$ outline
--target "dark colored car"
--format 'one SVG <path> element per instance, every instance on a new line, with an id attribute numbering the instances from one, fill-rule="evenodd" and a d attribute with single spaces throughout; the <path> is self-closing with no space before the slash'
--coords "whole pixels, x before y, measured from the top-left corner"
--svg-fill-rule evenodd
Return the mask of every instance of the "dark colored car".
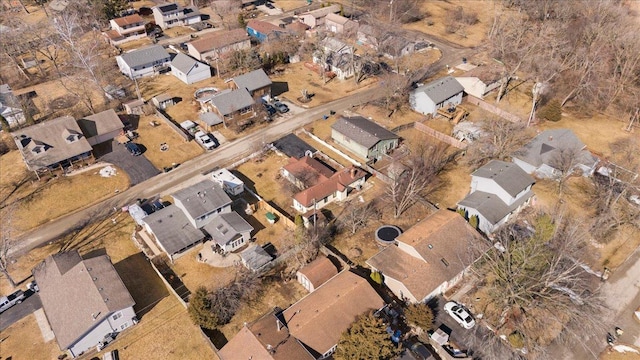
<path id="1" fill-rule="evenodd" d="M 431 353 L 427 347 L 423 344 L 419 342 L 415 342 L 417 343 L 412 344 L 410 349 L 414 356 L 415 357 L 420 360 L 424 360 L 433 358 L 432 354 Z"/>
<path id="2" fill-rule="evenodd" d="M 269 104 L 264 104 L 269 116 L 275 115 L 277 111 L 275 107 Z"/>
<path id="3" fill-rule="evenodd" d="M 138 145 L 132 142 L 129 142 L 125 144 L 126 149 L 134 156 L 138 156 L 142 154 L 142 153 Z"/>
<path id="4" fill-rule="evenodd" d="M 275 102 L 273 105 L 278 112 L 285 113 L 289 111 L 289 109 L 287 105 L 283 103 L 279 102 Z"/>

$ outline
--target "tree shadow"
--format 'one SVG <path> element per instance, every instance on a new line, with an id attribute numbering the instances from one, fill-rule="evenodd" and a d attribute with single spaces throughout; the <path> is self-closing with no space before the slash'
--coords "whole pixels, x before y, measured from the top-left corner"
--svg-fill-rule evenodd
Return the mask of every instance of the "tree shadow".
<path id="1" fill-rule="evenodd" d="M 118 262 L 114 266 L 124 284 L 129 291 L 135 302 L 134 309 L 139 320 L 146 314 L 161 300 L 169 295 L 169 293 L 164 284 L 152 267 L 149 261 L 144 254 L 141 252 L 130 256 Z"/>

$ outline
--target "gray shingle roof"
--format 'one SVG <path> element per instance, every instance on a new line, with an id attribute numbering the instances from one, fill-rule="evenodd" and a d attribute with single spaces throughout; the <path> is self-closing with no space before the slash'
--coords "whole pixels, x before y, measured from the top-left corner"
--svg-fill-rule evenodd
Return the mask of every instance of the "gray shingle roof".
<path id="1" fill-rule="evenodd" d="M 273 144 L 274 147 L 285 154 L 289 157 L 293 157 L 299 159 L 306 155 L 309 151 L 313 156 L 318 150 L 316 149 L 298 137 L 294 134 L 289 134 L 275 141 Z"/>
<path id="2" fill-rule="evenodd" d="M 193 227 L 184 213 L 178 206 L 170 205 L 145 217 L 142 221 L 147 224 L 152 231 L 158 241 L 170 256 L 204 239 L 205 235 L 200 230 Z"/>
<path id="3" fill-rule="evenodd" d="M 528 200 L 534 194 L 531 191 L 527 192 L 510 206 L 508 206 L 496 195 L 480 191 L 474 191 L 457 204 L 462 207 L 475 209 L 486 219 L 493 224 L 497 223 L 511 212 Z"/>
<path id="4" fill-rule="evenodd" d="M 203 228 L 212 238 L 219 245 L 223 246 L 240 234 L 247 232 L 251 232 L 253 228 L 245 219 L 235 212 L 221 214 L 213 219 L 206 225 Z"/>
<path id="5" fill-rule="evenodd" d="M 235 90 L 222 92 L 216 95 L 211 98 L 211 103 L 219 110 L 222 115 L 227 115 L 239 110 L 250 106 L 254 104 L 254 100 L 247 90 L 244 88 Z"/>
<path id="6" fill-rule="evenodd" d="M 476 170 L 471 176 L 475 176 L 494 180 L 501 187 L 510 195 L 514 197 L 536 181 L 533 178 L 518 166 L 515 164 L 497 160 L 493 160 Z"/>
<path id="7" fill-rule="evenodd" d="M 461 84 L 454 78 L 450 76 L 442 78 L 421 86 L 414 90 L 416 92 L 424 92 L 433 102 L 437 104 L 442 102 L 447 99 L 448 99 L 464 90 Z"/>
<path id="8" fill-rule="evenodd" d="M 258 270 L 271 261 L 272 258 L 261 246 L 255 245 L 246 249 L 240 253 L 240 255 L 245 266 L 251 270 Z"/>
<path id="9" fill-rule="evenodd" d="M 89 138 L 95 136 L 109 133 L 110 132 L 123 129 L 124 126 L 119 117 L 113 109 L 109 109 L 99 113 L 90 115 L 78 120 L 78 124 L 85 136 Z"/>
<path id="10" fill-rule="evenodd" d="M 360 116 L 348 117 L 341 117 L 332 125 L 332 129 L 334 129 L 343 135 L 347 136 L 355 142 L 368 148 L 372 147 L 380 141 L 390 139 L 396 139 L 400 137 L 372 121 Z"/>
<path id="11" fill-rule="evenodd" d="M 52 255 L 48 257 L 33 269 L 34 277 L 39 286 L 40 296 L 45 313 L 61 349 L 66 349 L 114 312 L 133 306 L 135 303 L 108 257 L 104 255 L 83 260 L 77 251 Z"/>
<path id="12" fill-rule="evenodd" d="M 169 53 L 165 50 L 163 46 L 159 45 L 155 45 L 150 47 L 139 49 L 134 50 L 120 55 L 123 60 L 129 67 L 133 68 L 152 63 L 158 61 L 171 59 Z"/>
<path id="13" fill-rule="evenodd" d="M 555 157 L 563 150 L 573 149 L 579 151 L 585 149 L 585 145 L 570 129 L 553 129 L 544 131 L 536 136 L 533 140 L 517 151 L 513 156 L 521 160 L 534 166 L 538 167 L 544 164 L 550 165 Z M 584 150 L 581 155 L 580 159 L 581 163 L 592 165 L 594 160 L 588 151 Z"/>
<path id="14" fill-rule="evenodd" d="M 236 77 L 232 79 L 239 89 L 246 88 L 250 92 L 252 92 L 263 87 L 270 86 L 272 82 L 263 69 L 258 69 L 241 75 Z"/>
<path id="15" fill-rule="evenodd" d="M 173 198 L 180 201 L 186 210 L 189 216 L 194 219 L 230 204 L 232 201 L 220 185 L 210 180 L 205 180 L 172 194 Z"/>
<path id="16" fill-rule="evenodd" d="M 171 61 L 171 67 L 175 68 L 184 74 L 188 74 L 194 67 L 203 66 L 208 66 L 194 59 L 189 56 L 182 53 L 178 53 Z"/>

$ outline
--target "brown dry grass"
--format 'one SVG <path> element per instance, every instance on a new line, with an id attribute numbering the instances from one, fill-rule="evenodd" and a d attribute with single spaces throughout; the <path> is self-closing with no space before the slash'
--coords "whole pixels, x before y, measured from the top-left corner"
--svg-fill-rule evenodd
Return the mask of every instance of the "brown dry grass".
<path id="1" fill-rule="evenodd" d="M 236 169 L 240 174 L 247 187 L 258 194 L 267 202 L 271 201 L 286 211 L 291 212 L 292 201 L 290 195 L 281 188 L 280 181 L 280 168 L 288 163 L 288 159 L 271 152 L 264 156 L 248 161 L 241 165 Z"/>
<path id="2" fill-rule="evenodd" d="M 307 5 L 307 0 L 274 0 L 273 3 L 276 8 L 279 8 L 286 12 L 287 11 L 302 7 Z"/>
<path id="3" fill-rule="evenodd" d="M 624 353 L 616 352 L 610 352 L 606 350 L 600 355 L 599 359 L 602 360 L 640 360 L 640 354 L 628 352 Z M 640 350 L 636 347 L 633 347 L 637 350 Z"/>
<path id="4" fill-rule="evenodd" d="M 190 291 L 194 291 L 201 286 L 213 290 L 226 285 L 233 279 L 236 271 L 235 267 L 221 268 L 217 268 L 197 261 L 197 253 L 201 250 L 203 245 L 198 245 L 194 250 L 181 257 L 174 262 L 173 268 L 176 273 L 182 280 L 186 286 Z"/>
<path id="5" fill-rule="evenodd" d="M 122 171 L 118 170 L 116 176 L 108 178 L 101 177 L 98 172 L 101 168 L 95 168 L 73 176 L 64 176 L 48 181 L 28 180 L 16 189 L 18 183 L 29 175 L 18 151 L 16 150 L 0 156 L 0 195 L 8 206 L 3 208 L 0 213 L 5 222 L 11 220 L 15 235 L 33 228 L 71 212 L 112 196 L 116 190 L 121 191 L 126 190 L 129 185 L 128 176 Z M 9 210 L 12 215 L 8 216 Z"/>
<path id="6" fill-rule="evenodd" d="M 10 327 L 0 332 L 0 339 L 2 339 L 2 344 L 0 347 L 0 358 L 5 359 L 17 359 L 44 360 L 55 359 L 61 353 L 54 339 L 45 343 L 42 338 L 40 329 L 35 319 L 35 315 L 31 314 L 14 324 Z"/>
<path id="7" fill-rule="evenodd" d="M 303 105 L 307 107 L 313 107 L 342 98 L 346 95 L 356 91 L 361 90 L 376 82 L 376 78 L 368 78 L 356 85 L 354 78 L 343 80 L 335 78 L 324 85 L 320 75 L 307 68 L 303 61 L 298 63 L 288 65 L 282 74 L 270 77 L 274 83 L 281 82 L 286 82 L 289 90 L 279 95 L 279 96 L 299 105 Z M 310 93 L 315 94 L 310 102 L 306 104 L 300 104 L 296 99 L 301 96 L 302 89 L 306 89 Z"/>
<path id="8" fill-rule="evenodd" d="M 140 120 L 137 131 L 140 137 L 135 141 L 144 145 L 147 150 L 144 155 L 150 161 L 159 169 L 174 164 L 180 164 L 197 156 L 204 153 L 204 149 L 195 141 L 187 142 L 163 121 L 154 116 L 142 116 Z M 159 145 L 166 142 L 169 147 L 167 151 L 161 151 Z M 152 120 L 160 125 L 154 127 L 149 124 Z"/>
<path id="9" fill-rule="evenodd" d="M 444 39 L 463 46 L 479 46 L 485 39 L 492 22 L 493 15 L 496 8 L 500 6 L 498 2 L 494 1 L 470 0 L 450 0 L 448 1 L 426 1 L 422 2 L 421 12 L 430 14 L 431 15 L 418 22 L 405 25 L 404 28 L 418 31 Z M 477 14 L 479 22 L 475 25 L 467 26 L 464 30 L 451 34 L 446 31 L 446 20 L 448 11 L 462 6 L 466 14 L 473 12 Z M 432 21 L 432 25 L 428 24 Z"/>
<path id="10" fill-rule="evenodd" d="M 350 161 L 339 155 L 334 151 L 320 143 L 315 140 L 306 134 L 301 133 L 296 135 L 306 142 L 344 167 L 348 167 L 352 165 Z M 347 155 L 351 158 L 357 161 L 363 161 L 360 158 L 346 149 L 336 144 L 331 140 L 326 142 L 335 147 L 342 152 Z"/>

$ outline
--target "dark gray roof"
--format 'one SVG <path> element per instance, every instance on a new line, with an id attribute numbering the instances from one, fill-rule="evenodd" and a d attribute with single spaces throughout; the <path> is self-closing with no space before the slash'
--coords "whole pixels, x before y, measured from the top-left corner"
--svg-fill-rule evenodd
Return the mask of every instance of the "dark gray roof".
<path id="1" fill-rule="evenodd" d="M 493 224 L 497 223 L 511 212 L 528 200 L 533 194 L 532 190 L 527 192 L 510 206 L 507 205 L 496 195 L 480 191 L 474 191 L 457 204 L 462 207 L 476 209 L 484 217 Z"/>
<path id="2" fill-rule="evenodd" d="M 162 4 L 158 5 L 159 10 L 163 13 L 177 10 L 178 9 L 178 5 L 175 3 L 164 3 L 166 4 Z"/>
<path id="3" fill-rule="evenodd" d="M 77 251 L 59 253 L 48 257 L 33 269 L 34 278 L 39 287 L 39 293 L 45 313 L 61 349 L 66 349 L 84 336 L 98 324 L 115 312 L 133 306 L 135 303 L 107 255 L 90 258 L 82 259 Z"/>
<path id="4" fill-rule="evenodd" d="M 398 139 L 399 136 L 384 128 L 372 121 L 360 116 L 351 117 L 349 118 L 341 116 L 332 126 L 332 128 L 351 139 L 355 142 L 368 148 L 371 148 L 381 140 Z"/>
<path id="5" fill-rule="evenodd" d="M 513 156 L 533 166 L 538 167 L 544 164 L 550 165 L 562 150 L 566 150 L 573 149 L 577 151 L 581 151 L 585 148 L 585 144 L 569 129 L 553 129 L 544 131 L 539 134 L 530 142 L 516 152 Z M 585 164 L 592 165 L 595 160 L 587 150 L 583 150 L 579 160 Z"/>
<path id="6" fill-rule="evenodd" d="M 239 253 L 245 266 L 251 270 L 258 270 L 271 261 L 272 257 L 266 252 L 262 246 L 254 245 Z"/>
<path id="7" fill-rule="evenodd" d="M 178 53 L 171 61 L 171 67 L 175 68 L 181 72 L 187 74 L 195 67 L 204 66 L 208 67 L 209 66 L 194 59 L 189 56 L 182 53 Z"/>
<path id="8" fill-rule="evenodd" d="M 424 92 L 433 102 L 437 104 L 442 102 L 447 99 L 448 99 L 464 90 L 461 84 L 454 78 L 450 76 L 446 76 L 448 77 L 441 78 L 419 87 L 414 92 Z"/>
<path id="9" fill-rule="evenodd" d="M 239 89 L 246 88 L 250 92 L 252 92 L 263 87 L 270 86 L 272 82 L 263 69 L 258 69 L 241 75 L 236 77 L 232 79 Z"/>
<path id="10" fill-rule="evenodd" d="M 124 125 L 119 117 L 113 109 L 109 109 L 99 113 L 90 115 L 78 120 L 78 123 L 84 135 L 88 138 L 109 133 L 114 131 L 123 129 Z"/>
<path id="11" fill-rule="evenodd" d="M 220 185 L 210 180 L 205 180 L 172 194 L 173 198 L 180 201 L 182 205 L 192 219 L 195 219 L 232 203 L 232 201 Z"/>
<path id="12" fill-rule="evenodd" d="M 216 95 L 211 98 L 211 103 L 219 110 L 222 115 L 227 115 L 239 110 L 250 106 L 254 104 L 254 100 L 247 90 L 244 88 L 235 90 L 222 92 Z"/>
<path id="13" fill-rule="evenodd" d="M 207 124 L 207 125 L 212 126 L 220 124 L 224 123 L 223 122 L 223 121 L 216 113 L 210 112 L 207 112 L 199 114 L 199 118 Z"/>
<path id="14" fill-rule="evenodd" d="M 223 246 L 241 234 L 247 232 L 251 232 L 253 228 L 245 219 L 235 212 L 228 213 L 224 213 L 214 218 L 206 225 L 203 228 L 212 238 L 219 245 Z"/>
<path id="15" fill-rule="evenodd" d="M 142 221 L 148 225 L 151 229 L 157 240 L 170 256 L 206 238 L 203 233 L 192 225 L 184 213 L 178 206 L 170 205 L 145 217 Z"/>
<path id="16" fill-rule="evenodd" d="M 273 146 L 278 150 L 290 157 L 295 157 L 293 158 L 299 159 L 305 156 L 308 151 L 313 155 L 318 151 L 316 149 L 298 137 L 294 134 L 289 134 L 273 142 Z"/>
<path id="17" fill-rule="evenodd" d="M 163 46 L 159 45 L 155 45 L 146 48 L 138 49 L 120 55 L 121 57 L 128 66 L 132 68 L 152 63 L 158 61 L 171 59 L 169 53 L 165 50 Z"/>
<path id="18" fill-rule="evenodd" d="M 516 164 L 497 160 L 493 160 L 476 170 L 472 175 L 493 180 L 509 194 L 514 197 L 529 186 L 536 182 L 533 178 L 518 166 Z"/>

